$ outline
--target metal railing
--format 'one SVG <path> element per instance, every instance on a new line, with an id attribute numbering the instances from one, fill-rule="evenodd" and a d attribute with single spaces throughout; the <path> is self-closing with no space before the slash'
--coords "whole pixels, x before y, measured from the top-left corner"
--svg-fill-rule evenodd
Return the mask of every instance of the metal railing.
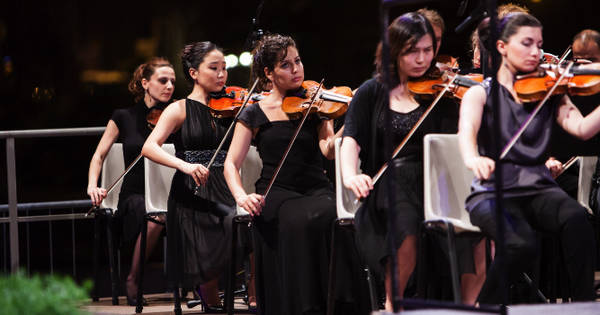
<path id="1" fill-rule="evenodd" d="M 18 222 L 31 222 L 81 219 L 85 218 L 85 214 L 81 213 L 61 214 L 54 214 L 31 216 L 25 216 L 19 217 L 19 212 L 26 212 L 34 210 L 66 209 L 70 208 L 91 207 L 92 205 L 90 200 L 78 200 L 51 202 L 28 203 L 18 204 L 17 197 L 17 182 L 15 148 L 15 139 L 20 138 L 33 138 L 56 137 L 79 136 L 92 136 L 101 135 L 104 131 L 106 127 L 93 127 L 87 128 L 46 129 L 34 130 L 0 131 L 0 139 L 6 139 L 7 178 L 8 184 L 8 205 L 0 205 L 0 213 L 4 213 L 8 211 L 8 217 L 4 217 L 0 218 L 0 223 L 9 223 L 10 255 L 10 264 L 12 273 L 18 272 L 19 268 L 19 238 Z M 92 215 L 87 218 L 93 218 Z"/>

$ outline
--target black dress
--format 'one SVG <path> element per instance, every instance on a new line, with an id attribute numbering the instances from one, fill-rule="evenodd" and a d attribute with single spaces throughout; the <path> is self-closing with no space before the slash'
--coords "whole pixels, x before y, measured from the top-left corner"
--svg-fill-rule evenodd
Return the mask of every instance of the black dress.
<path id="1" fill-rule="evenodd" d="M 408 235 L 417 235 L 420 223 L 424 220 L 423 207 L 423 137 L 429 133 L 456 133 L 458 122 L 458 106 L 451 100 L 442 99 L 434 108 L 398 155 L 394 162 L 375 185 L 374 189 L 358 210 L 355 217 L 358 250 L 378 280 L 383 280 L 385 273 L 385 265 L 390 254 L 388 236 L 388 205 L 387 177 L 393 175 L 395 205 L 395 244 L 398 249 Z M 386 161 L 384 141 L 385 137 L 385 114 L 384 107 L 389 97 L 382 94 L 382 86 L 375 78 L 364 83 L 357 91 L 346 115 L 346 122 L 344 136 L 355 139 L 360 148 L 361 170 L 372 178 Z M 397 147 L 419 119 L 431 103 L 430 100 L 417 99 L 420 106 L 408 113 L 391 112 L 393 141 L 391 152 Z M 459 250 L 461 259 L 461 273 L 474 272 L 474 264 L 470 248 L 471 240 L 461 244 Z"/>
<path id="2" fill-rule="evenodd" d="M 119 199 L 117 209 L 115 215 L 117 219 L 112 222 L 118 225 L 114 229 L 119 247 L 130 241 L 136 239 L 141 229 L 142 217 L 146 213 L 145 204 L 144 171 L 144 162 L 139 160 L 124 178 L 119 195 Z M 147 107 L 143 100 L 136 105 L 126 109 L 116 109 L 110 119 L 115 122 L 119 131 L 119 136 L 117 141 L 123 144 L 123 151 L 124 167 L 129 166 L 140 154 L 144 143 L 152 131 L 148 125 L 147 116 L 151 109 Z M 155 107 L 163 108 L 165 104 L 160 104 Z"/>
<path id="3" fill-rule="evenodd" d="M 267 197 L 261 215 L 254 218 L 254 244 L 256 271 L 256 289 L 259 314 L 325 314 L 329 268 L 331 232 L 332 223 L 336 219 L 335 192 L 323 171 L 318 143 L 318 127 L 322 120 L 314 114 L 309 116 L 301 130 Z M 251 128 L 259 128 L 254 140 L 263 163 L 263 167 L 260 178 L 255 185 L 257 194 L 263 194 L 297 127 L 299 120 L 269 121 L 258 104 L 253 104 L 244 110 L 239 119 Z M 351 300 L 351 284 L 337 291 L 339 296 L 346 294 L 342 299 Z"/>
<path id="4" fill-rule="evenodd" d="M 172 288 L 183 287 L 190 288 L 214 279 L 224 271 L 230 256 L 231 225 L 235 210 L 235 201 L 228 188 L 223 176 L 223 163 L 226 153 L 222 151 L 210 169 L 210 175 L 206 186 L 211 188 L 204 198 L 195 194 L 195 183 L 190 175 L 177 171 L 174 176 L 168 201 L 167 228 L 167 285 Z M 175 132 L 172 137 L 177 157 L 192 163 L 201 163 L 207 165 L 229 126 L 231 119 L 217 119 L 212 116 L 208 107 L 194 100 L 186 99 L 186 117 L 180 129 Z M 228 148 L 230 143 L 226 143 L 223 148 Z"/>

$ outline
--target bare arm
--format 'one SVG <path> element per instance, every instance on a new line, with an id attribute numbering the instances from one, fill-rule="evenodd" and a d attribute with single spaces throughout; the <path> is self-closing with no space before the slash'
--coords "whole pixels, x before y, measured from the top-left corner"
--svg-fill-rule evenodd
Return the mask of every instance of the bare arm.
<path id="1" fill-rule="evenodd" d="M 487 95 L 485 89 L 480 86 L 476 86 L 469 89 L 465 94 L 461 102 L 458 137 L 459 146 L 465 165 L 474 172 L 475 176 L 479 179 L 488 179 L 495 168 L 495 164 L 493 160 L 487 157 L 479 156 L 477 149 L 477 135 L 480 129 L 483 110 L 486 100 Z"/>
<path id="2" fill-rule="evenodd" d="M 569 97 L 566 95 L 559 101 L 561 102 L 557 110 L 557 121 L 564 130 L 576 137 L 583 140 L 587 140 L 591 138 L 600 131 L 600 111 L 598 107 L 584 118 L 578 109 L 571 101 Z"/>
<path id="3" fill-rule="evenodd" d="M 107 189 L 98 187 L 98 180 L 102 167 L 102 165 L 110 149 L 118 138 L 119 134 L 119 129 L 113 120 L 109 120 L 107 126 L 103 135 L 91 160 L 89 169 L 87 193 L 90 197 L 94 205 L 99 206 L 107 194 Z"/>
<path id="4" fill-rule="evenodd" d="M 323 155 L 328 159 L 331 160 L 335 158 L 335 152 L 334 148 L 335 140 L 336 139 L 341 137 L 343 133 L 343 127 L 336 133 L 334 135 L 333 120 L 323 120 L 319 126 L 319 146 Z"/>
<path id="5" fill-rule="evenodd" d="M 343 183 L 346 188 L 352 190 L 357 197 L 364 198 L 368 196 L 373 187 L 373 185 L 371 177 L 365 174 L 358 174 L 357 170 L 358 168 L 359 155 L 361 148 L 353 137 L 344 137 L 340 151 L 341 161 L 340 159 Z"/>
<path id="6" fill-rule="evenodd" d="M 156 126 L 144 144 L 142 151 L 142 155 L 159 164 L 174 168 L 193 177 L 197 185 L 204 185 L 209 175 L 208 169 L 200 164 L 194 164 L 188 163 L 164 151 L 161 147 L 170 134 L 177 130 L 183 123 L 186 117 L 185 102 L 178 101 L 167 107 L 162 114 Z"/>
<path id="7" fill-rule="evenodd" d="M 251 216 L 259 215 L 265 202 L 264 197 L 255 193 L 248 195 L 243 187 L 239 171 L 246 156 L 252 139 L 253 133 L 250 127 L 241 122 L 236 123 L 234 134 L 228 152 L 227 157 L 224 163 L 224 175 L 230 190 L 238 205 L 246 210 Z"/>

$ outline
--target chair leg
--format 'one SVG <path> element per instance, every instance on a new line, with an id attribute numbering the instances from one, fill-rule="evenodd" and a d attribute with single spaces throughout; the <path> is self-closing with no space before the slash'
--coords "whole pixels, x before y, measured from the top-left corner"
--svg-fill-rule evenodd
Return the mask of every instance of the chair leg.
<path id="1" fill-rule="evenodd" d="M 327 310 L 327 315 L 333 315 L 335 306 L 335 295 L 336 271 L 335 267 L 337 263 L 336 236 L 340 224 L 339 217 L 333 223 L 332 231 L 331 246 L 330 263 L 329 274 L 328 287 Z"/>
<path id="2" fill-rule="evenodd" d="M 230 251 L 229 268 L 227 286 L 225 296 L 225 305 L 227 309 L 227 313 L 230 315 L 233 315 L 234 309 L 235 288 L 236 278 L 236 257 L 237 245 L 238 229 L 238 225 L 234 217 L 232 224 L 231 253 Z"/>
<path id="3" fill-rule="evenodd" d="M 119 275 L 117 271 L 118 266 L 116 255 L 117 250 L 114 237 L 113 228 L 113 219 L 111 210 L 106 210 L 106 219 L 109 259 L 110 273 L 111 283 L 112 301 L 112 305 L 119 305 Z"/>
<path id="4" fill-rule="evenodd" d="M 564 253 L 560 239 L 557 239 L 556 256 L 559 262 L 559 268 L 560 282 L 562 299 L 562 303 L 569 303 L 570 299 L 569 281 L 568 276 L 568 271 Z"/>
<path id="5" fill-rule="evenodd" d="M 143 218 L 141 230 L 141 241 L 139 255 L 139 264 L 138 283 L 137 300 L 136 309 L 136 313 L 141 313 L 143 308 L 142 302 L 143 300 L 143 286 L 145 262 L 146 250 L 146 245 L 148 222 L 148 216 L 144 214 Z M 176 290 L 176 294 L 179 294 L 178 290 Z"/>
<path id="6" fill-rule="evenodd" d="M 533 263 L 533 267 L 531 271 L 531 276 L 530 299 L 530 303 L 537 303 L 538 301 L 538 296 L 541 295 L 543 296 L 539 290 L 540 282 L 540 267 L 541 259 L 540 254 L 538 254 Z M 539 236 L 537 240 L 540 240 Z M 545 300 L 545 296 L 543 299 Z M 547 299 L 545 302 L 547 303 Z"/>
<path id="7" fill-rule="evenodd" d="M 549 256 L 550 260 L 550 266 L 548 272 L 549 277 L 549 281 L 550 295 L 549 293 L 551 303 L 557 303 L 557 281 L 556 274 L 557 270 L 556 253 L 555 247 L 557 246 L 555 238 L 551 238 L 547 240 L 547 249 L 550 254 Z"/>
<path id="8" fill-rule="evenodd" d="M 451 272 L 452 282 L 452 286 L 454 294 L 454 301 L 457 305 L 462 303 L 462 298 L 460 288 L 460 275 L 458 271 L 458 266 L 456 254 L 455 241 L 455 233 L 453 224 L 449 222 L 444 222 L 447 226 L 448 235 L 447 236 L 449 251 L 449 256 Z"/>
<path id="9" fill-rule="evenodd" d="M 180 296 L 179 289 L 178 287 L 173 289 L 174 301 L 174 314 L 178 315 L 182 315 L 181 302 Z"/>
<path id="10" fill-rule="evenodd" d="M 94 214 L 94 240 L 93 247 L 94 245 L 93 252 L 93 273 L 94 285 L 93 289 L 92 300 L 95 302 L 99 301 L 99 242 L 99 229 L 100 222 L 99 224 L 100 219 L 96 211 Z"/>
<path id="11" fill-rule="evenodd" d="M 373 312 L 375 312 L 379 310 L 379 306 L 380 300 L 377 285 L 373 278 L 373 277 L 372 273 L 368 267 L 366 269 L 368 285 L 369 285 L 369 291 L 371 299 L 371 307 Z"/>
<path id="12" fill-rule="evenodd" d="M 423 222 L 420 227 L 418 245 L 418 257 L 417 264 L 418 262 L 417 271 L 417 297 L 420 299 L 427 299 L 427 267 L 426 269 L 427 261 L 427 239 L 426 222 Z"/>

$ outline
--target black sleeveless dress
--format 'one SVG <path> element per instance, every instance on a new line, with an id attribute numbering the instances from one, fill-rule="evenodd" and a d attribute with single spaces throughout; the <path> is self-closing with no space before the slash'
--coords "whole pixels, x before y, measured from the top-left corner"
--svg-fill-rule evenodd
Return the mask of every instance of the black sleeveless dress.
<path id="1" fill-rule="evenodd" d="M 195 195 L 195 185 L 191 176 L 178 171 L 174 176 L 168 202 L 167 227 L 167 285 L 172 288 L 181 287 L 190 288 L 207 282 L 219 276 L 225 269 L 230 257 L 231 225 L 235 210 L 235 201 L 228 188 L 223 176 L 223 162 L 226 154 L 222 153 L 210 169 L 210 174 L 207 186 L 212 186 L 211 192 L 219 192 L 218 196 L 209 195 L 204 198 Z M 218 119 L 212 116 L 208 107 L 194 100 L 186 99 L 186 118 L 181 128 L 172 135 L 176 156 L 191 163 L 202 163 L 206 166 L 222 139 L 232 119 Z M 223 146 L 226 150 L 229 146 L 229 141 Z"/>
<path id="2" fill-rule="evenodd" d="M 549 158 L 549 144 L 552 138 L 552 125 L 556 118 L 556 109 L 563 95 L 556 95 L 551 97 L 538 113 L 502 161 L 504 197 L 528 196 L 546 192 L 562 193 L 544 162 Z M 501 136 L 502 146 L 506 145 L 527 119 L 538 103 L 532 104 L 518 104 L 508 90 L 500 84 L 499 97 L 502 128 Z M 480 129 L 477 136 L 478 149 L 480 156 L 490 156 L 493 151 L 493 143 L 489 140 L 493 138 L 493 120 L 492 101 L 489 93 L 484 107 Z M 475 178 L 472 184 L 472 192 L 466 200 L 466 207 L 468 211 L 474 209 L 476 205 L 482 201 L 495 198 L 495 175 L 491 174 L 489 180 L 479 180 Z"/>
<path id="3" fill-rule="evenodd" d="M 254 244 L 256 271 L 256 290 L 259 314 L 325 314 L 328 283 L 331 236 L 332 223 L 336 219 L 335 194 L 333 186 L 327 179 L 323 170 L 319 147 L 318 127 L 321 121 L 318 115 L 312 114 L 305 122 L 267 197 L 261 215 L 254 218 Z M 258 104 L 253 104 L 244 110 L 239 119 L 251 128 L 259 128 L 254 140 L 263 163 L 263 167 L 260 178 L 256 184 L 256 191 L 259 195 L 264 193 L 297 127 L 299 120 L 269 121 Z M 352 300 L 352 284 L 346 284 L 337 291 L 337 297 L 345 302 Z M 354 258 L 359 258 L 354 249 Z"/>
<path id="4" fill-rule="evenodd" d="M 114 222 L 115 226 L 114 230 L 119 247 L 132 240 L 136 240 L 141 229 L 141 223 L 146 212 L 145 203 L 144 176 L 145 171 L 143 161 L 138 161 L 131 169 L 124 178 L 119 194 L 119 198 Z M 124 109 L 116 109 L 112 115 L 111 119 L 116 125 L 119 131 L 119 136 L 117 141 L 123 144 L 123 158 L 125 167 L 129 166 L 140 154 L 144 143 L 152 130 L 148 127 L 147 116 L 151 110 L 142 100 L 134 106 Z M 164 108 L 165 104 L 158 104 L 155 108 Z M 166 142 L 171 142 L 169 138 Z"/>

